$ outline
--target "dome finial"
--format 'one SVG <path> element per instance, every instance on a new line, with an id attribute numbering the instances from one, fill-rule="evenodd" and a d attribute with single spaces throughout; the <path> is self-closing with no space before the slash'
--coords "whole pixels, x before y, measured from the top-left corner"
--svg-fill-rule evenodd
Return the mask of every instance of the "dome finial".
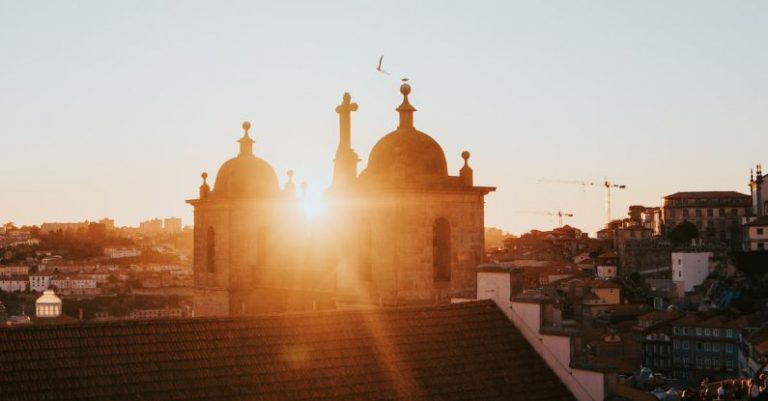
<path id="1" fill-rule="evenodd" d="M 208 174 L 207 172 L 203 172 L 201 175 L 203 182 L 199 189 L 199 193 L 200 199 L 202 199 L 207 198 L 210 192 L 210 188 L 207 182 Z"/>
<path id="2" fill-rule="evenodd" d="M 242 138 L 237 141 L 240 143 L 240 156 L 252 155 L 253 153 L 252 147 L 254 142 L 249 135 L 249 131 L 251 127 L 251 123 L 248 121 L 242 122 L 242 127 L 244 134 Z"/>
<path id="3" fill-rule="evenodd" d="M 465 150 L 461 154 L 462 159 L 463 157 L 464 162 L 464 166 L 460 170 L 460 176 L 464 184 L 469 187 L 473 186 L 473 171 L 469 165 L 468 166 L 468 161 L 470 157 L 470 152 Z"/>
<path id="4" fill-rule="evenodd" d="M 411 86 L 407 83 L 408 79 L 404 77 L 403 82 L 404 82 L 400 87 L 400 91 L 403 96 L 403 101 L 401 105 L 396 109 L 400 115 L 400 123 L 398 128 L 413 128 L 413 114 L 416 110 L 409 102 L 408 96 L 411 92 Z"/>
<path id="5" fill-rule="evenodd" d="M 468 166 L 468 159 L 469 159 L 471 155 L 470 152 L 465 150 L 461 154 L 461 156 L 464 161 L 464 166 Z"/>

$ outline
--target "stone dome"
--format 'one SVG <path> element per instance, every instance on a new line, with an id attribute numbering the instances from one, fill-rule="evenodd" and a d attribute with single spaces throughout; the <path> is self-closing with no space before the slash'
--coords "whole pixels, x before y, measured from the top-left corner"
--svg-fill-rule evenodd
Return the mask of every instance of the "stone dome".
<path id="1" fill-rule="evenodd" d="M 446 157 L 440 145 L 430 136 L 413 128 L 407 130 L 402 128 L 388 134 L 379 140 L 370 153 L 366 173 L 375 176 L 384 176 L 401 178 L 405 179 L 428 176 L 435 176 L 444 177 L 448 175 Z"/>
<path id="2" fill-rule="evenodd" d="M 409 103 L 408 96 L 412 88 L 406 83 L 402 85 L 400 90 L 404 97 L 403 103 L 396 109 L 400 115 L 400 122 L 398 129 L 386 135 L 378 141 L 371 151 L 364 176 L 382 179 L 390 179 L 407 182 L 420 181 L 431 178 L 448 177 L 446 157 L 440 145 L 430 136 L 413 128 L 413 113 L 417 110 Z"/>
<path id="3" fill-rule="evenodd" d="M 253 155 L 252 150 L 253 141 L 248 134 L 250 124 L 246 122 L 242 125 L 246 134 L 239 140 L 240 146 L 240 154 L 224 163 L 219 169 L 211 195 L 215 197 L 230 198 L 260 198 L 276 196 L 279 192 L 279 186 L 277 176 L 274 170 L 266 161 Z"/>

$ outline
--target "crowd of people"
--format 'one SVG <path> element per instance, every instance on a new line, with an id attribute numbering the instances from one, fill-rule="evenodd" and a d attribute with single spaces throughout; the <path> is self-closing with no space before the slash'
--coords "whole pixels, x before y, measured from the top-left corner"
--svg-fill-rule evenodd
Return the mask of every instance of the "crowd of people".
<path id="1" fill-rule="evenodd" d="M 768 379 L 765 373 L 762 373 L 754 379 L 731 379 L 714 382 L 704 379 L 698 389 L 687 389 L 681 395 L 681 401 L 718 401 L 722 400 L 737 401 L 768 401 Z"/>

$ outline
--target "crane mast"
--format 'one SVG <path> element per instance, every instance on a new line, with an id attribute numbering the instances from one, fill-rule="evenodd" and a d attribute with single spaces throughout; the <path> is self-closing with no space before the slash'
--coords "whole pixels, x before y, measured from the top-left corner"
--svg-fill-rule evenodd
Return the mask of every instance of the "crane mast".
<path id="1" fill-rule="evenodd" d="M 626 185 L 622 184 L 616 184 L 608 180 L 605 176 L 603 182 L 598 182 L 575 180 L 547 179 L 541 179 L 538 181 L 551 183 L 580 185 L 584 187 L 590 186 L 593 187 L 603 186 L 606 190 L 606 200 L 605 204 L 606 212 L 606 223 L 610 222 L 612 217 L 611 210 L 611 188 L 622 189 L 626 189 Z"/>

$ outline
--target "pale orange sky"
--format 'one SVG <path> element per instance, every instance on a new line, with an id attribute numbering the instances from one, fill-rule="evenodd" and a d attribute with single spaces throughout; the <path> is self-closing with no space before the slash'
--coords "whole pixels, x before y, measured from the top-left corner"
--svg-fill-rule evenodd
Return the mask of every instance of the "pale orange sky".
<path id="1" fill-rule="evenodd" d="M 252 120 L 256 154 L 270 162 L 284 182 L 287 169 L 295 169 L 297 181 L 307 180 L 314 198 L 331 182 L 333 154 L 338 140 L 338 120 L 334 109 L 346 90 L 361 107 L 353 116 L 353 146 L 365 161 L 374 142 L 396 127 L 399 77 L 411 78 L 416 126 L 442 143 L 452 174 L 459 174 L 461 150 L 471 151 L 476 184 L 499 187 L 487 200 L 486 223 L 518 234 L 533 228 L 551 228 L 557 218 L 515 212 L 520 210 L 569 211 L 576 215 L 568 222 L 593 233 L 604 221 L 604 190 L 540 183 L 540 177 L 597 181 L 605 176 L 628 187 L 614 194 L 613 216 L 620 217 L 629 204 L 659 205 L 661 196 L 681 190 L 747 190 L 749 167 L 766 160 L 764 147 L 768 104 L 768 2 L 679 1 L 431 2 L 207 2 L 111 3 L 96 1 L 33 3 L 4 1 L 0 1 L 0 134 L 2 141 L 0 220 L 28 224 L 113 217 L 119 225 L 133 225 L 151 217 L 179 216 L 191 224 L 191 209 L 183 200 L 196 196 L 202 170 L 214 176 L 221 163 L 236 154 L 241 121 Z M 381 53 L 391 78 L 374 69 Z"/>

